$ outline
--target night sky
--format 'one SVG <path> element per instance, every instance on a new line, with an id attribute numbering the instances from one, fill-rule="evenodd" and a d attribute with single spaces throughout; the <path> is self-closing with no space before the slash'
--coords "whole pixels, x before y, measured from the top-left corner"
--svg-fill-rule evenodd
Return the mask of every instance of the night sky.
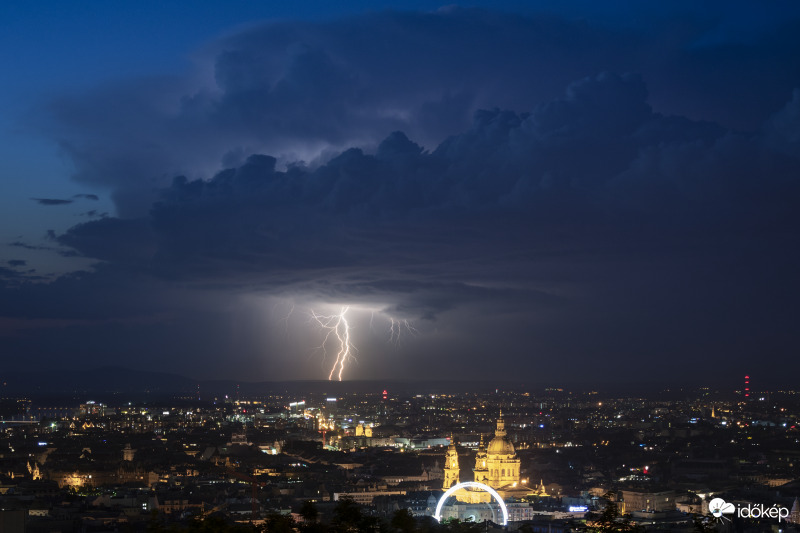
<path id="1" fill-rule="evenodd" d="M 172 372 L 199 379 L 275 380 L 328 378 L 338 345 L 314 316 L 344 313 L 357 360 L 349 361 L 343 379 L 509 380 L 548 384 L 655 381 L 738 385 L 746 372 L 765 387 L 796 383 L 800 365 L 800 11 L 798 2 L 473 2 L 447 5 L 422 2 L 247 2 L 7 3 L 0 6 L 0 61 L 6 73 L 0 91 L 0 348 L 4 371 L 115 366 Z"/>

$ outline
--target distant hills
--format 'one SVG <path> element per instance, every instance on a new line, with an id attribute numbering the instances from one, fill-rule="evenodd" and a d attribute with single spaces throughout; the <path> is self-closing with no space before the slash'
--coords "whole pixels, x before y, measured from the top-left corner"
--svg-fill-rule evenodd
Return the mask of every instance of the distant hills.
<path id="1" fill-rule="evenodd" d="M 456 382 L 440 381 L 418 382 L 383 381 L 313 381 L 253 382 L 230 380 L 195 380 L 176 374 L 109 366 L 95 369 L 77 370 L 13 372 L 0 375 L 2 383 L 1 397 L 26 397 L 30 398 L 73 397 L 84 399 L 112 399 L 133 398 L 139 400 L 197 396 L 199 386 L 200 396 L 205 398 L 231 396 L 250 397 L 277 393 L 296 394 L 323 394 L 340 395 L 348 393 L 379 393 L 388 388 L 394 393 L 416 394 L 425 393 L 450 393 L 466 391 L 491 392 L 500 386 L 505 390 L 512 386 L 517 391 L 523 385 L 492 382 Z"/>
<path id="2" fill-rule="evenodd" d="M 151 394 L 159 396 L 164 395 L 173 395 L 184 391 L 187 393 L 197 387 L 197 383 L 180 375 L 131 369 L 119 367 L 104 367 L 95 369 L 81 370 L 50 370 L 6 373 L 2 374 L 2 397 L 23 396 L 31 398 L 71 396 L 75 395 L 83 398 L 87 395 L 97 394 L 112 397 L 116 395 L 135 396 Z"/>
<path id="3" fill-rule="evenodd" d="M 484 393 L 511 391 L 541 394 L 549 387 L 549 393 L 557 396 L 594 390 L 605 396 L 680 397 L 697 391 L 697 387 L 691 384 L 638 383 L 628 384 L 596 383 L 574 384 L 560 392 L 552 384 L 493 381 L 414 381 L 388 380 L 332 382 L 328 381 L 313 381 L 253 382 L 230 380 L 196 380 L 176 374 L 111 366 L 101 368 L 16 372 L 0 374 L 0 397 L 7 398 L 23 397 L 41 401 L 52 399 L 76 401 L 96 400 L 114 404 L 124 401 L 172 400 L 180 398 L 196 399 L 199 391 L 201 398 L 205 401 L 226 396 L 248 398 L 277 394 L 296 395 L 299 399 L 306 395 L 328 395 L 339 396 L 349 393 L 380 393 L 386 388 L 392 395 L 439 394 L 467 392 Z M 732 384 L 719 388 L 725 396 L 731 395 L 738 384 Z"/>

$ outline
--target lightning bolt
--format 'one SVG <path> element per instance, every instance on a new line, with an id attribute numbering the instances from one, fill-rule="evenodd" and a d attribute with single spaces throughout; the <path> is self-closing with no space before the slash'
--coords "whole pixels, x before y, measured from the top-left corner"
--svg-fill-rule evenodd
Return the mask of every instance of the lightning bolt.
<path id="1" fill-rule="evenodd" d="M 288 336 L 288 330 L 289 320 L 293 313 L 295 309 L 294 305 L 292 304 L 290 309 L 287 315 L 280 320 L 281 323 L 283 323 L 284 334 Z"/>
<path id="2" fill-rule="evenodd" d="M 354 353 L 357 352 L 350 339 L 350 326 L 347 320 L 346 316 L 349 306 L 343 306 L 339 314 L 327 315 L 320 315 L 311 309 L 311 316 L 326 333 L 323 342 L 319 347 L 327 357 L 327 344 L 334 336 L 339 346 L 336 358 L 329 375 L 329 380 L 333 380 L 335 373 L 339 381 L 342 381 L 342 376 L 345 366 L 349 359 L 354 358 Z"/>
<path id="3" fill-rule="evenodd" d="M 399 323 L 395 319 L 390 317 L 390 329 L 389 342 L 395 344 L 399 343 L 400 332 L 399 329 Z"/>
<path id="4" fill-rule="evenodd" d="M 390 322 L 389 342 L 399 346 L 401 339 L 401 333 L 404 328 L 407 333 L 416 336 L 419 332 L 410 321 L 397 319 L 389 316 Z"/>

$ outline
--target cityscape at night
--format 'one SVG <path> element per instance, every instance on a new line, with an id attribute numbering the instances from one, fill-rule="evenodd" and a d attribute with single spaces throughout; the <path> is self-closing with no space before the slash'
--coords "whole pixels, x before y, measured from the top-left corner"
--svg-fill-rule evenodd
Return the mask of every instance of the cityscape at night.
<path id="1" fill-rule="evenodd" d="M 715 527 L 708 507 L 716 497 L 743 506 L 779 506 L 780 521 L 760 516 L 745 523 L 744 531 L 789 530 L 800 518 L 796 495 L 800 488 L 800 393 L 792 390 L 747 391 L 744 380 L 730 391 L 705 387 L 655 390 L 646 395 L 614 394 L 557 387 L 529 389 L 522 387 L 456 393 L 457 385 L 396 383 L 381 391 L 376 383 L 358 383 L 355 392 L 323 382 L 262 387 L 270 393 L 245 397 L 237 385 L 207 396 L 202 385 L 172 396 L 152 391 L 148 401 L 101 401 L 43 395 L 38 399 L 3 400 L 2 492 L 5 514 L 27 512 L 29 530 L 65 531 L 164 530 L 182 524 L 210 521 L 211 528 L 262 527 L 271 530 L 367 530 L 432 528 L 434 515 L 458 531 L 473 524 L 524 531 L 588 532 L 616 527 L 625 531 L 698 531 L 698 517 L 708 518 L 707 531 Z M 624 521 L 612 526 L 599 524 L 610 500 Z M 471 481 L 487 485 L 504 502 L 506 517 L 487 491 L 457 486 Z M 452 487 L 456 496 L 442 499 Z"/>
<path id="2" fill-rule="evenodd" d="M 6 70 L 0 101 L 0 532 L 535 533 L 800 533 L 800 2 L 576 0 L 388 0 L 227 2 L 43 0 L 0 4 L 0 62 Z"/>

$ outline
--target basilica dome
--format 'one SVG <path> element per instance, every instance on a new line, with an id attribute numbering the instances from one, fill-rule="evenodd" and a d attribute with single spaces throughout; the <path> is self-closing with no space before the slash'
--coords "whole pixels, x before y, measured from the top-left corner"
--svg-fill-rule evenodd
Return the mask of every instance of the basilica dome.
<path id="1" fill-rule="evenodd" d="M 487 453 L 491 455 L 514 455 L 515 451 L 514 446 L 506 436 L 495 436 L 490 442 L 487 449 Z"/>
<path id="2" fill-rule="evenodd" d="M 497 427 L 494 438 L 490 442 L 487 449 L 488 456 L 499 456 L 504 455 L 511 456 L 515 455 L 515 450 L 513 445 L 508 438 L 505 429 L 504 419 L 501 411 L 500 416 L 497 422 Z"/>

